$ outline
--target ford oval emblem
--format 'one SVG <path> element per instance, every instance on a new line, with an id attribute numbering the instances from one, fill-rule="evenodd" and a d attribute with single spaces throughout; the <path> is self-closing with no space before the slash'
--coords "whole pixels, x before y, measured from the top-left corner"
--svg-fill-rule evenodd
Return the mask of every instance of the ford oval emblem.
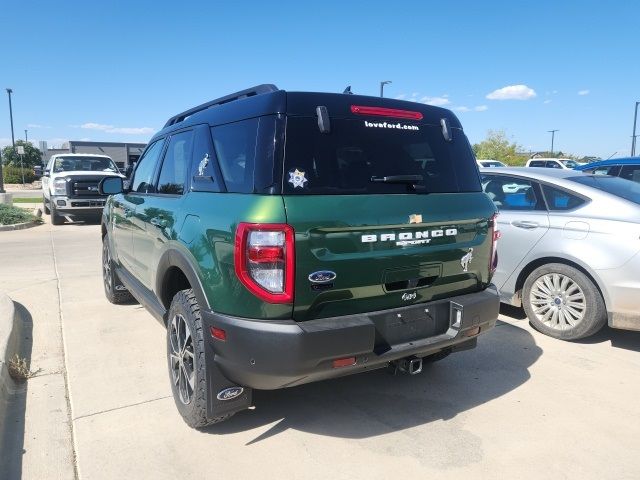
<path id="1" fill-rule="evenodd" d="M 308 278 L 311 283 L 318 284 L 328 283 L 333 281 L 337 276 L 335 272 L 331 271 L 318 271 L 310 274 Z"/>
<path id="2" fill-rule="evenodd" d="M 221 390 L 217 395 L 216 399 L 223 401 L 231 400 L 236 398 L 242 394 L 244 390 L 242 387 L 236 386 L 235 387 L 231 387 Z"/>

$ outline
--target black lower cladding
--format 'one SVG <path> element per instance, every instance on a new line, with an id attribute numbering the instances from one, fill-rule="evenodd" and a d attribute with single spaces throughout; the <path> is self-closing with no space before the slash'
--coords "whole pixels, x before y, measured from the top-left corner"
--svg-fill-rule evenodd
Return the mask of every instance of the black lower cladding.
<path id="1" fill-rule="evenodd" d="M 212 326 L 226 331 L 226 341 L 217 340 L 208 335 L 207 363 L 220 369 L 226 378 L 239 385 L 259 389 L 276 389 L 359 372 L 382 367 L 391 361 L 413 355 L 425 356 L 447 348 L 460 349 L 470 346 L 473 335 L 484 332 L 495 325 L 499 311 L 499 299 L 497 289 L 492 285 L 483 291 L 396 309 L 300 322 L 290 320 L 268 321 L 232 317 L 205 310 L 201 313 L 208 333 Z M 333 360 L 355 356 L 356 362 L 353 366 L 333 368 Z"/>

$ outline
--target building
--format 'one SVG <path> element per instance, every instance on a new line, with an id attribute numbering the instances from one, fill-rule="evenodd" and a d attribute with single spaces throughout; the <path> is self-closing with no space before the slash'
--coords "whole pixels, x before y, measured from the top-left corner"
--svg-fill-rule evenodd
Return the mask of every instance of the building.
<path id="1" fill-rule="evenodd" d="M 70 141 L 63 144 L 61 149 L 48 149 L 46 142 L 40 142 L 40 148 L 43 154 L 43 164 L 46 165 L 51 157 L 56 154 L 73 153 L 99 154 L 106 155 L 113 159 L 117 166 L 122 169 L 126 169 L 131 164 L 137 162 L 143 151 L 146 146 L 146 143 L 130 143 L 108 142 L 80 141 Z"/>

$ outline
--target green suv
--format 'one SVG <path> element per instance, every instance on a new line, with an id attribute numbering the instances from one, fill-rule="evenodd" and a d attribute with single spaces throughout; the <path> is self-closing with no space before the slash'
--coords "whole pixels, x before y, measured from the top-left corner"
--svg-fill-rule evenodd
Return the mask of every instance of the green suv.
<path id="1" fill-rule="evenodd" d="M 345 94 L 286 92 L 268 84 L 223 97 L 176 115 L 152 138 L 125 187 L 121 178 L 107 178 L 100 183 L 100 193 L 109 195 L 102 221 L 104 290 L 113 304 L 135 299 L 167 327 L 166 345 L 170 382 L 177 408 L 188 425 L 199 428 L 222 420 L 252 405 L 252 389 L 276 389 L 390 366 L 397 372 L 420 373 L 423 361 L 439 360 L 451 352 L 475 347 L 478 335 L 495 325 L 500 301 L 491 280 L 496 262 L 495 206 L 482 190 L 474 157 L 458 119 L 449 110 L 410 102 Z"/>

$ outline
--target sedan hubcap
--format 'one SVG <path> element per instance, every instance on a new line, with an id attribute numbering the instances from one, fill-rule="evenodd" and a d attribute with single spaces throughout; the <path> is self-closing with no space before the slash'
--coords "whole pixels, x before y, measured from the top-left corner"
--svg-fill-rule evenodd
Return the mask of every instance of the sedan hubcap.
<path id="1" fill-rule="evenodd" d="M 586 298 L 580 286 L 569 277 L 558 273 L 550 273 L 542 276 L 535 281 L 531 289 L 529 300 L 530 304 L 537 319 L 545 325 L 556 330 L 564 330 L 573 328 L 583 320 L 586 312 Z"/>
<path id="2" fill-rule="evenodd" d="M 181 314 L 176 314 L 171 321 L 170 330 L 170 365 L 173 383 L 178 392 L 180 400 L 185 405 L 190 403 L 194 390 L 195 384 L 194 357 L 193 342 L 190 330 L 184 318 Z"/>

